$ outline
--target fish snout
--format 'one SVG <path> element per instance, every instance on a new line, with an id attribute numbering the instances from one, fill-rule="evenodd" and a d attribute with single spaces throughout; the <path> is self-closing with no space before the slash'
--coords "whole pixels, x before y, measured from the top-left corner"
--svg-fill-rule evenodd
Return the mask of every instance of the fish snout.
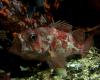
<path id="1" fill-rule="evenodd" d="M 9 53 L 11 53 L 20 52 L 22 49 L 22 45 L 19 34 L 16 34 L 14 37 L 14 38 L 11 48 L 9 49 Z"/>

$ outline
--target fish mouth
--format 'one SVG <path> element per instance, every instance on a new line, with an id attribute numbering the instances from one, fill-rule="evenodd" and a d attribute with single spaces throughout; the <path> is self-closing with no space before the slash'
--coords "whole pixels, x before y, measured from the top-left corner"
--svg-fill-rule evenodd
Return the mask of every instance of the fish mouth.
<path id="1" fill-rule="evenodd" d="M 18 33 L 20 34 L 16 34 L 14 37 L 13 44 L 11 48 L 10 49 L 10 53 L 17 53 L 15 54 L 22 53 L 28 53 L 26 52 L 30 53 L 34 52 L 33 51 L 31 47 L 25 40 L 26 36 L 25 38 L 22 34 Z"/>
<path id="2" fill-rule="evenodd" d="M 14 53 L 21 52 L 22 51 L 22 47 L 23 45 L 22 44 L 23 40 L 21 36 L 21 34 L 16 34 L 14 37 L 14 39 L 12 45 L 12 46 L 9 51 L 10 53 Z"/>

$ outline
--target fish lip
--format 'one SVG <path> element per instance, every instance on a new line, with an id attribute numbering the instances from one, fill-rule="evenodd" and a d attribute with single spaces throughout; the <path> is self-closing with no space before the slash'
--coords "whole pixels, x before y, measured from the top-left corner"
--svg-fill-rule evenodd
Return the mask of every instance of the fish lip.
<path id="1" fill-rule="evenodd" d="M 10 48 L 9 51 L 9 53 L 13 53 L 22 52 L 22 45 L 23 47 L 21 40 L 22 39 L 21 35 L 17 33 L 14 37 L 13 44 Z"/>
<path id="2" fill-rule="evenodd" d="M 32 48 L 31 51 L 30 51 L 28 47 L 30 46 L 27 46 L 27 43 L 25 39 L 26 37 L 21 34 L 18 34 L 18 37 L 20 41 L 21 45 L 21 50 L 23 53 L 27 52 L 25 53 L 29 52 L 33 52 Z"/>
<path id="3" fill-rule="evenodd" d="M 28 46 L 26 41 L 25 37 L 26 39 L 25 35 L 21 34 L 23 33 L 18 33 L 14 36 L 13 45 L 10 47 L 9 52 L 10 53 L 16 53 L 14 54 L 23 53 L 32 53 L 33 51 L 33 50 L 29 44 Z"/>
<path id="4" fill-rule="evenodd" d="M 19 34 L 17 35 L 21 44 L 21 50 L 23 51 L 25 47 L 24 47 L 26 43 L 25 42 L 21 34 Z"/>

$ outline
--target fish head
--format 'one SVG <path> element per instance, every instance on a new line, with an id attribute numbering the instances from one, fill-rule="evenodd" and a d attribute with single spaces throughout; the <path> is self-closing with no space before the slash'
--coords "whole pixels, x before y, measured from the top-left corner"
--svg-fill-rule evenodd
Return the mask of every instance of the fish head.
<path id="1" fill-rule="evenodd" d="M 52 42 L 52 39 L 46 30 L 45 32 L 43 28 L 39 28 L 41 29 L 32 29 L 34 30 L 31 29 L 24 31 L 15 35 L 14 38 L 12 47 L 10 48 L 10 52 L 17 55 L 23 57 L 21 58 L 29 59 L 33 59 L 40 55 L 42 55 L 42 54 L 47 52 L 48 51 L 50 47 L 50 43 Z"/>

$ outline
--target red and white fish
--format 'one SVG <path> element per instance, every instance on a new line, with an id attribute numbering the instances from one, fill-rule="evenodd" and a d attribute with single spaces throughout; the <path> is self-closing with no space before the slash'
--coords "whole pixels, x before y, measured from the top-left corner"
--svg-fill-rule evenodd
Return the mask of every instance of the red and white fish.
<path id="1" fill-rule="evenodd" d="M 92 43 L 92 37 L 90 37 L 84 41 L 85 37 L 83 36 L 85 36 L 83 30 L 79 29 L 72 32 L 71 33 L 72 26 L 64 22 L 61 22 L 59 21 L 57 22 L 50 27 L 41 27 L 36 29 L 32 29 L 26 30 L 22 32 L 15 35 L 14 38 L 13 45 L 10 49 L 10 52 L 19 56 L 23 58 L 24 59 L 33 60 L 46 61 L 49 65 L 52 68 L 56 68 L 58 67 L 65 68 L 66 64 L 66 62 L 65 58 L 75 54 L 79 54 L 85 57 L 88 53 Z"/>

